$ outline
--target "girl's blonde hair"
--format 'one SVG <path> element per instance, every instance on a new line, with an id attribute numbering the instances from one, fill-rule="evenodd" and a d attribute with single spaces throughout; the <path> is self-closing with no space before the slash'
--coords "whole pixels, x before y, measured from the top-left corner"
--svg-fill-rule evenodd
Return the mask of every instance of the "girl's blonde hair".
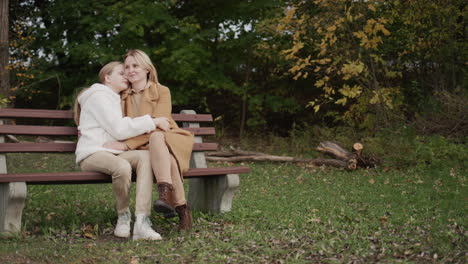
<path id="1" fill-rule="evenodd" d="M 132 49 L 127 52 L 124 56 L 124 61 L 127 57 L 131 56 L 134 57 L 137 63 L 144 69 L 149 71 L 148 74 L 147 79 L 152 82 L 157 83 L 158 83 L 158 78 L 156 69 L 148 55 L 144 52 L 140 50 L 136 49 Z"/>
<path id="2" fill-rule="evenodd" d="M 100 83 L 104 84 L 106 75 L 111 75 L 116 66 L 121 65 L 123 65 L 123 63 L 119 61 L 112 61 L 103 66 L 98 74 Z M 89 88 L 83 88 L 75 97 L 73 111 L 74 117 L 74 121 L 77 126 L 79 126 L 79 121 L 80 117 L 81 107 L 78 101 L 79 96 L 85 91 Z"/>

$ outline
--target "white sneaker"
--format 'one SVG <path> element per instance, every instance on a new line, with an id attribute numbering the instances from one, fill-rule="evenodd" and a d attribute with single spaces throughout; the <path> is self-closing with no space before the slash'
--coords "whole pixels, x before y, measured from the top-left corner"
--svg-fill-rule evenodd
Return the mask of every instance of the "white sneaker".
<path id="1" fill-rule="evenodd" d="M 136 220 L 134 225 L 133 234 L 133 240 L 162 240 L 162 239 L 161 235 L 152 229 L 151 226 L 152 225 L 150 220 L 146 215 L 142 214 L 138 214 L 137 216 L 136 214 Z"/>
<path id="2" fill-rule="evenodd" d="M 114 231 L 114 235 L 118 237 L 124 238 L 128 238 L 130 235 L 131 213 L 128 211 L 118 215 L 118 218 L 116 227 Z"/>

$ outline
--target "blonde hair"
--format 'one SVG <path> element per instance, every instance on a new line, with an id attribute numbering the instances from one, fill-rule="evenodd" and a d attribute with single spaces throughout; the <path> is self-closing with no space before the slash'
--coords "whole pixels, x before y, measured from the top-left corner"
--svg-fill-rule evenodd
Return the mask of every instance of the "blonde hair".
<path id="1" fill-rule="evenodd" d="M 100 71 L 98 77 L 99 75 L 99 79 L 102 84 L 105 84 L 105 79 L 106 75 L 111 75 L 114 69 L 119 65 L 123 65 L 123 63 L 119 61 L 112 61 L 103 66 Z"/>
<path id="2" fill-rule="evenodd" d="M 123 64 L 122 62 L 118 61 L 112 61 L 103 66 L 98 74 L 100 83 L 104 84 L 106 75 L 110 75 L 116 67 Z M 73 109 L 73 115 L 74 121 L 77 126 L 79 126 L 79 121 L 80 117 L 81 107 L 78 101 L 79 96 L 89 88 L 83 88 L 75 97 Z"/>
<path id="3" fill-rule="evenodd" d="M 158 83 L 158 78 L 156 69 L 148 55 L 144 52 L 140 50 L 136 49 L 132 49 L 127 52 L 124 56 L 124 61 L 127 57 L 132 56 L 141 67 L 149 71 L 148 74 L 147 79 L 152 82 L 157 83 Z"/>

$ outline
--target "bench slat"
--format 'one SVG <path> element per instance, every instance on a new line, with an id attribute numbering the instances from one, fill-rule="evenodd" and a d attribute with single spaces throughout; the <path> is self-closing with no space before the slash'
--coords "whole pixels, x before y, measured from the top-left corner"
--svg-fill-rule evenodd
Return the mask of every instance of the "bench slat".
<path id="1" fill-rule="evenodd" d="M 42 184 L 81 183 L 111 183 L 111 177 L 105 174 L 94 172 L 68 172 L 66 173 L 32 173 L 10 174 L 0 174 L 0 183 L 13 182 L 25 182 L 33 184 Z M 247 167 L 225 167 L 221 168 L 192 168 L 184 174 L 184 178 L 192 178 L 212 176 L 231 174 L 247 173 L 251 170 Z"/>
<path id="2" fill-rule="evenodd" d="M 73 112 L 68 110 L 52 110 L 32 109 L 2 108 L 0 111 L 0 117 L 7 118 L 15 118 L 13 117 L 22 118 L 43 118 L 64 119 L 73 119 Z"/>
<path id="3" fill-rule="evenodd" d="M 73 112 L 68 110 L 52 110 L 30 109 L 22 109 L 6 108 L 2 108 L 0 111 L 0 118 L 33 118 L 66 119 L 73 119 Z M 197 114 L 193 115 L 189 114 L 172 114 L 173 120 L 181 122 L 213 122 L 212 114 Z"/>
<path id="4" fill-rule="evenodd" d="M 18 125 L 0 125 L 0 134 L 25 135 L 38 135 L 61 136 L 77 136 L 77 127 L 53 126 L 40 126 Z M 190 131 L 196 135 L 215 135 L 215 127 L 201 127 L 199 128 L 182 128 L 189 131 Z"/>
<path id="5" fill-rule="evenodd" d="M 52 152 L 75 152 L 76 147 L 76 143 L 0 143 L 0 153 L 24 153 L 33 152 L 37 153 Z M 195 143 L 193 147 L 193 151 L 212 151 L 218 148 L 218 143 Z"/>
<path id="6" fill-rule="evenodd" d="M 62 136 L 77 136 L 77 127 L 53 126 L 40 126 L 18 125 L 0 125 L 0 134 L 24 135 L 39 135 Z"/>

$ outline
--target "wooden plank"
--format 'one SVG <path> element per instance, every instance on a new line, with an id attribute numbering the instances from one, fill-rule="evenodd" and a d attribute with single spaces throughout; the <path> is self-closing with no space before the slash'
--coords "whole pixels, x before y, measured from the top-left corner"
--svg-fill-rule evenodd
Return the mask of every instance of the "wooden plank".
<path id="1" fill-rule="evenodd" d="M 218 148 L 218 144 L 216 143 L 195 143 L 193 147 L 193 151 L 210 151 L 217 150 Z"/>
<path id="2" fill-rule="evenodd" d="M 194 114 L 196 115 L 188 114 L 172 114 L 172 118 L 176 121 L 183 122 L 212 122 L 213 120 L 212 115 L 210 114 Z"/>
<path id="3" fill-rule="evenodd" d="M 76 127 L 54 126 L 40 126 L 18 125 L 0 125 L 0 134 L 24 135 L 39 135 L 62 136 L 67 136 L 71 135 L 76 136 L 78 131 Z"/>
<path id="4" fill-rule="evenodd" d="M 10 174 L 0 174 L 0 183 L 15 182 L 23 182 L 41 184 L 46 184 L 77 183 L 75 184 L 84 183 L 111 183 L 111 177 L 105 174 L 94 172 L 65 172 L 63 173 L 32 173 Z M 192 168 L 184 174 L 184 178 L 192 178 L 213 176 L 231 174 L 249 173 L 250 171 L 249 167 L 225 167 L 221 168 Z"/>
<path id="5" fill-rule="evenodd" d="M 184 178 L 198 177 L 209 176 L 223 175 L 230 174 L 235 174 L 246 173 L 250 172 L 250 168 L 246 167 L 222 167 L 218 168 L 193 168 L 188 171 L 184 174 Z"/>
<path id="6" fill-rule="evenodd" d="M 32 109 L 22 109 L 8 108 L 0 109 L 0 117 L 7 118 L 16 118 L 14 117 L 23 118 L 42 118 L 63 119 L 72 119 L 73 115 L 72 111 L 66 110 L 54 110 Z"/>
<path id="7" fill-rule="evenodd" d="M 0 125 L 0 134 L 25 135 L 38 135 L 61 136 L 77 136 L 77 127 L 53 126 L 39 126 L 17 125 Z M 196 135 L 215 135 L 215 127 L 202 127 L 200 128 L 182 128 L 189 131 L 190 131 Z"/>
<path id="8" fill-rule="evenodd" d="M 40 153 L 45 152 L 74 152 L 76 148 L 76 143 L 2 143 L 0 146 L 0 153 L 21 153 L 36 152 Z"/>
<path id="9" fill-rule="evenodd" d="M 206 135 L 214 135 L 216 134 L 215 129 L 214 127 L 204 127 L 196 128 L 186 127 L 182 127 L 182 129 L 190 131 L 195 135 L 197 136 Z"/>
<path id="10" fill-rule="evenodd" d="M 34 118 L 57 119 L 73 119 L 73 112 L 69 110 L 54 110 L 32 109 L 24 109 L 6 108 L 2 108 L 0 111 L 0 118 Z M 197 114 L 193 115 L 183 114 L 172 114 L 173 120 L 181 122 L 213 122 L 212 114 Z"/>
<path id="11" fill-rule="evenodd" d="M 0 143 L 0 153 L 28 153 L 32 152 L 36 153 L 53 152 L 74 152 L 76 148 L 76 143 L 56 143 L 50 142 L 52 143 Z M 212 151 L 218 149 L 218 143 L 195 143 L 193 147 L 193 151 Z"/>

